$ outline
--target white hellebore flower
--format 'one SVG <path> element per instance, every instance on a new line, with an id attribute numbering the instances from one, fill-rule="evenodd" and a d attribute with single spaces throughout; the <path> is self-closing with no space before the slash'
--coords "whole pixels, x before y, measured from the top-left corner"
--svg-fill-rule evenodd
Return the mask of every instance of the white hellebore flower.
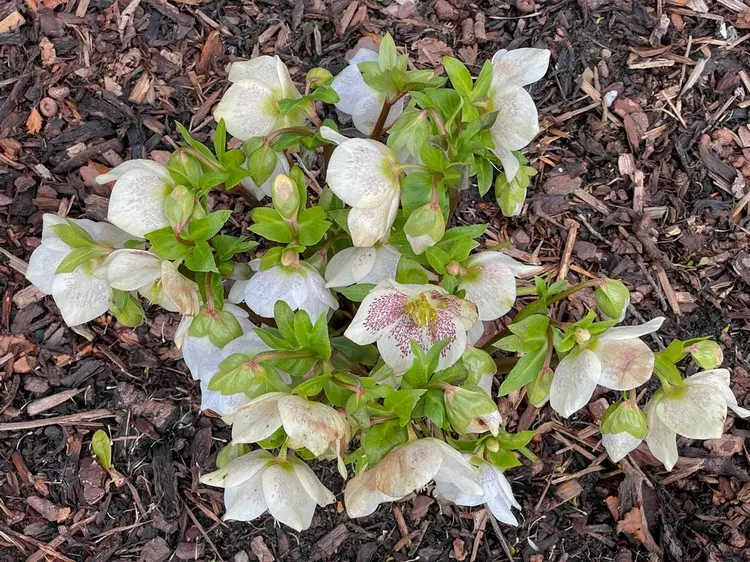
<path id="1" fill-rule="evenodd" d="M 587 404 L 598 384 L 610 389 L 622 391 L 636 388 L 646 382 L 652 375 L 655 358 L 653 353 L 647 345 L 638 338 L 656 331 L 661 327 L 665 318 L 659 317 L 639 326 L 614 327 L 578 346 L 561 360 L 555 371 L 550 390 L 550 405 L 565 419 Z"/>
<path id="2" fill-rule="evenodd" d="M 138 159 L 126 161 L 104 174 L 97 176 L 96 181 L 101 184 L 115 182 L 110 195 L 107 220 L 132 235 L 142 237 L 151 232 L 170 225 L 164 210 L 164 201 L 175 185 L 166 167 L 151 160 Z"/>
<path id="3" fill-rule="evenodd" d="M 467 331 L 471 329 L 477 319 L 477 310 L 473 303 L 448 294 L 442 287 L 431 285 L 401 284 L 387 280 L 381 282 L 365 297 L 356 315 L 344 335 L 351 340 L 361 345 L 376 342 L 383 360 L 397 375 L 402 374 L 412 366 L 414 356 L 409 343 L 413 340 L 426 351 L 436 342 L 448 338 L 450 342 L 441 353 L 437 370 L 445 369 L 456 363 L 466 348 Z"/>
<path id="4" fill-rule="evenodd" d="M 545 49 L 522 48 L 509 51 L 499 50 L 492 59 L 493 73 L 490 89 L 490 110 L 499 112 L 490 132 L 494 143 L 494 152 L 502 163 L 508 181 L 512 181 L 519 170 L 520 166 L 512 151 L 520 150 L 529 144 L 539 131 L 537 108 L 532 98 L 523 87 L 541 79 L 548 69 L 550 51 Z"/>
<path id="5" fill-rule="evenodd" d="M 259 202 L 266 196 L 271 197 L 273 192 L 271 190 L 275 179 L 279 174 L 289 175 L 290 171 L 290 167 L 288 161 L 283 153 L 278 153 L 276 164 L 270 176 L 261 186 L 257 186 L 250 176 L 241 181 L 242 186 L 251 192 Z"/>
<path id="6" fill-rule="evenodd" d="M 437 488 L 441 493 L 445 490 L 456 490 L 461 493 L 474 496 L 483 495 L 484 491 L 475 472 L 464 457 L 460 453 L 444 442 L 434 438 L 422 438 L 394 448 L 373 468 L 363 471 L 348 482 L 344 495 L 344 499 L 348 515 L 353 518 L 367 516 L 374 512 L 380 503 L 397 501 L 416 491 L 424 488 L 434 479 Z"/>
<path id="7" fill-rule="evenodd" d="M 339 136 L 335 138 L 342 141 L 335 149 L 329 162 L 327 173 L 327 182 L 333 192 L 351 208 L 347 221 L 354 246 L 361 247 L 371 247 L 379 241 L 387 238 L 399 207 L 400 195 L 400 175 L 398 158 L 392 150 L 380 142 L 369 139 L 343 139 Z"/>
<path id="8" fill-rule="evenodd" d="M 255 136 L 264 136 L 278 129 L 298 124 L 302 121 L 296 110 L 286 115 L 281 114 L 278 102 L 283 99 L 298 99 L 300 95 L 290 77 L 288 70 L 279 57 L 263 55 L 248 61 L 234 62 L 231 67 L 228 79 L 232 84 L 214 110 L 214 118 L 217 122 L 224 118 L 228 133 L 243 141 Z"/>
<path id="9" fill-rule="evenodd" d="M 252 328 L 252 324 L 242 315 L 247 313 L 238 307 L 225 303 L 224 308 L 234 314 L 245 333 L 220 349 L 210 343 L 207 338 L 192 338 L 186 334 L 183 345 L 183 357 L 194 379 L 200 380 L 201 392 L 201 410 L 210 410 L 222 416 L 228 416 L 250 401 L 247 395 L 243 393 L 224 395 L 220 391 L 210 390 L 208 386 L 212 378 L 219 370 L 219 366 L 223 360 L 235 354 L 241 353 L 253 356 L 270 349 L 257 335 Z M 286 382 L 291 382 L 289 375 L 280 371 L 278 372 Z"/>
<path id="10" fill-rule="evenodd" d="M 249 308 L 258 315 L 265 318 L 273 318 L 275 303 L 280 300 L 286 302 L 294 310 L 306 310 L 314 323 L 320 315 L 338 309 L 338 303 L 326 287 L 324 279 L 316 269 L 304 261 L 299 261 L 295 264 L 289 265 L 278 264 L 268 269 L 256 272 L 244 285 L 244 300 Z"/>
<path id="11" fill-rule="evenodd" d="M 500 318 L 510 311 L 516 299 L 516 278 L 538 273 L 541 268 L 537 266 L 530 266 L 522 264 L 511 257 L 500 252 L 486 251 L 472 255 L 467 262 L 465 272 L 461 271 L 461 278 L 457 288 L 466 290 L 466 298 L 477 305 L 479 319 L 483 321 L 490 321 Z"/>
<path id="12" fill-rule="evenodd" d="M 657 391 L 645 407 L 644 412 L 648 420 L 649 430 L 645 439 L 653 455 L 661 461 L 669 471 L 673 468 L 678 458 L 676 439 L 678 434 L 691 439 L 716 439 L 722 437 L 724 424 L 727 414 L 727 408 L 731 408 L 737 415 L 743 418 L 750 417 L 750 411 L 739 406 L 730 386 L 730 375 L 728 369 L 717 369 L 698 373 L 685 379 L 683 387 L 673 387 Z"/>
<path id="13" fill-rule="evenodd" d="M 334 408 L 318 402 L 311 401 L 301 396 L 279 392 L 269 392 L 254 399 L 231 414 L 223 418 L 226 423 L 232 425 L 232 440 L 236 443 L 256 443 L 269 437 L 281 427 L 292 441 L 290 448 L 304 447 L 317 457 L 337 458 L 340 462 L 339 470 L 346 478 L 346 469 L 343 463 L 342 457 L 351 433 L 348 423 Z"/>
<path id="14" fill-rule="evenodd" d="M 112 290 L 106 279 L 105 259 L 110 252 L 123 246 L 132 236 L 109 223 L 98 223 L 85 219 L 67 219 L 51 214 L 44 214 L 41 245 L 35 249 L 30 258 L 26 274 L 27 279 L 45 294 L 52 296 L 62 315 L 66 325 L 73 326 L 85 323 L 103 314 L 108 310 L 112 296 Z M 76 251 L 85 252 L 87 248 L 91 250 L 90 259 L 80 264 L 73 271 L 57 273 L 63 261 Z M 54 231 L 56 226 L 69 229 L 83 229 L 80 240 L 85 247 L 72 248 Z"/>
<path id="15" fill-rule="evenodd" d="M 278 521 L 287 525 L 299 532 L 309 528 L 316 505 L 323 506 L 333 503 L 335 499 L 332 493 L 322 484 L 314 473 L 304 462 L 292 455 L 283 459 L 263 450 L 255 450 L 234 460 L 225 467 L 202 477 L 201 482 L 210 486 L 224 487 L 224 501 L 226 508 L 225 520 L 251 521 L 267 511 Z"/>
<path id="16" fill-rule="evenodd" d="M 476 494 L 466 493 L 449 481 L 441 484 L 439 488 L 440 494 L 457 505 L 471 507 L 487 504 L 496 519 L 510 525 L 517 525 L 518 521 L 512 511 L 513 506 L 520 510 L 521 506 L 514 497 L 510 484 L 501 470 L 491 463 L 474 459 L 469 455 L 463 454 L 474 471 L 483 490 L 482 494 Z"/>
<path id="17" fill-rule="evenodd" d="M 326 288 L 342 288 L 361 283 L 376 284 L 384 280 L 395 278 L 399 261 L 401 256 L 397 248 L 388 244 L 377 244 L 371 247 L 351 247 L 340 251 L 331 258 L 325 270 Z"/>
<path id="18" fill-rule="evenodd" d="M 351 115 L 354 125 L 358 131 L 368 136 L 372 133 L 382 110 L 386 96 L 385 92 L 380 92 L 370 87 L 365 81 L 358 67 L 359 63 L 365 62 L 378 61 L 378 53 L 366 48 L 360 48 L 351 59 L 348 66 L 335 77 L 330 86 L 338 93 L 340 100 L 334 106 L 343 113 Z M 391 108 L 384 124 L 384 128 L 390 127 L 403 111 L 404 98 L 400 98 Z"/>

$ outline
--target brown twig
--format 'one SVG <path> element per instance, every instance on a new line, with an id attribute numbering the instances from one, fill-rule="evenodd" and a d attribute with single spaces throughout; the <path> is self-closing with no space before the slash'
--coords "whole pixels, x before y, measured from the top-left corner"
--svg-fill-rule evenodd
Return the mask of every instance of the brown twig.
<path id="1" fill-rule="evenodd" d="M 0 432 L 22 431 L 55 425 L 74 425 L 78 423 L 113 417 L 116 415 L 113 411 L 105 409 L 99 409 L 91 411 L 59 416 L 50 418 L 20 422 L 0 423 Z"/>
<path id="2" fill-rule="evenodd" d="M 577 237 L 578 229 L 580 228 L 580 224 L 576 221 L 572 219 L 566 219 L 564 223 L 568 230 L 565 246 L 557 278 L 559 280 L 564 280 L 567 276 L 570 266 L 573 250 Z"/>

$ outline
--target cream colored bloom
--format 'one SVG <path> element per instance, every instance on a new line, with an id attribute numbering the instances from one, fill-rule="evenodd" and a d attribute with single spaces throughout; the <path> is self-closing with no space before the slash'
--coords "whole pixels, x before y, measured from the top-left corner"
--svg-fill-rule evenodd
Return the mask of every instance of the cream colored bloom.
<path id="1" fill-rule="evenodd" d="M 584 345 L 577 347 L 561 360 L 555 371 L 550 390 L 550 404 L 555 411 L 566 418 L 586 405 L 592 396 L 597 384 L 613 390 L 629 390 L 640 386 L 650 378 L 653 372 L 655 358 L 653 352 L 639 337 L 657 331 L 665 319 L 660 317 L 639 326 L 612 327 L 600 336 L 592 338 Z"/>
<path id="2" fill-rule="evenodd" d="M 716 439 L 722 436 L 728 407 L 742 418 L 750 417 L 750 411 L 739 406 L 730 386 L 730 372 L 724 368 L 698 373 L 684 380 L 684 387 L 658 391 L 643 409 L 649 423 L 649 431 L 645 439 L 653 455 L 661 461 L 669 471 L 673 468 L 678 458 L 676 439 L 678 434 L 693 439 Z"/>
<path id="3" fill-rule="evenodd" d="M 494 152 L 502 162 L 508 181 L 513 180 L 520 167 L 518 160 L 513 156 L 513 151 L 520 150 L 529 144 L 539 131 L 537 109 L 533 100 L 523 87 L 541 79 L 546 72 L 549 62 L 550 51 L 545 49 L 522 48 L 510 51 L 504 50 L 497 51 L 492 60 L 493 74 L 490 90 L 490 111 L 499 111 L 498 116 L 490 130 L 495 147 Z"/>
<path id="4" fill-rule="evenodd" d="M 464 457 L 449 445 L 442 441 L 432 438 L 422 438 L 394 448 L 373 468 L 365 470 L 348 482 L 344 495 L 344 499 L 348 515 L 353 518 L 367 516 L 374 512 L 380 503 L 396 501 L 417 490 L 421 490 L 434 480 L 439 491 L 447 489 L 474 496 L 483 495 L 484 491 L 475 472 Z"/>
<path id="5" fill-rule="evenodd" d="M 347 248 L 336 253 L 329 262 L 325 270 L 326 288 L 342 288 L 357 284 L 375 284 L 388 279 L 395 279 L 397 268 L 401 255 L 396 247 L 386 244 L 377 244 L 372 247 L 355 247 Z"/>
<path id="6" fill-rule="evenodd" d="M 113 225 L 106 223 L 96 223 L 87 219 L 67 219 L 51 214 L 44 214 L 41 245 L 35 249 L 30 258 L 25 277 L 45 294 L 52 296 L 62 315 L 66 325 L 73 326 L 85 323 L 105 313 L 109 308 L 112 295 L 112 290 L 107 280 L 107 272 L 105 264 L 107 253 L 123 246 L 132 236 Z M 101 255 L 95 257 L 68 273 L 57 273 L 58 267 L 74 250 L 59 237 L 53 229 L 54 225 L 66 225 L 68 221 L 84 230 L 93 242 L 91 247 L 101 247 Z"/>
<path id="7" fill-rule="evenodd" d="M 128 233 L 141 238 L 151 232 L 170 225 L 163 208 L 165 200 L 175 185 L 166 167 L 154 161 L 139 159 L 124 162 L 107 173 L 97 176 L 96 181 L 101 184 L 115 182 L 110 195 L 107 220 L 113 224 Z"/>
<path id="8" fill-rule="evenodd" d="M 363 345 L 376 342 L 383 360 L 397 374 L 403 374 L 412 364 L 414 357 L 410 344 L 413 339 L 426 352 L 434 343 L 447 338 L 451 340 L 441 353 L 438 365 L 438 370 L 450 367 L 460 358 L 466 347 L 467 332 L 472 328 L 477 320 L 477 310 L 473 303 L 448 294 L 440 286 L 402 284 L 387 280 L 378 284 L 363 300 L 355 317 L 345 332 L 345 336 L 356 343 Z"/>
<path id="9" fill-rule="evenodd" d="M 333 494 L 324 486 L 310 468 L 302 461 L 291 454 L 285 459 L 279 458 L 264 450 L 255 450 L 234 460 L 225 467 L 202 477 L 201 483 L 224 488 L 224 501 L 226 509 L 225 520 L 251 521 L 267 511 L 278 521 L 287 525 L 299 532 L 309 528 L 317 504 L 322 507 L 335 501 Z"/>
<path id="10" fill-rule="evenodd" d="M 281 114 L 278 102 L 283 99 L 298 99 L 300 95 L 290 78 L 288 70 L 279 57 L 263 55 L 248 61 L 234 62 L 231 67 L 228 78 L 232 84 L 214 110 L 214 117 L 217 122 L 223 118 L 228 132 L 235 137 L 244 141 L 252 137 L 264 136 L 277 129 L 301 124 L 304 120 L 297 110 L 285 115 Z"/>

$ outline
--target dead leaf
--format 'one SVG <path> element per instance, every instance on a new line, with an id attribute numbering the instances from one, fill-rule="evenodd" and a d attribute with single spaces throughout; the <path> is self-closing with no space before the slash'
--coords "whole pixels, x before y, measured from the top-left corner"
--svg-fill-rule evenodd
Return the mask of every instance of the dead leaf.
<path id="1" fill-rule="evenodd" d="M 12 12 L 2 20 L 0 22 L 0 34 L 5 33 L 9 33 L 15 31 L 27 21 L 25 19 L 17 9 L 16 11 Z"/>
<path id="2" fill-rule="evenodd" d="M 26 122 L 26 127 L 29 134 L 34 134 L 38 133 L 41 129 L 43 121 L 42 117 L 35 107 L 30 112 Z"/>
<path id="3" fill-rule="evenodd" d="M 466 559 L 467 555 L 465 548 L 465 542 L 460 538 L 455 538 L 453 542 L 453 548 L 449 557 L 461 562 Z"/>
<path id="4" fill-rule="evenodd" d="M 63 522 L 68 518 L 71 512 L 71 509 L 67 507 L 59 507 L 50 501 L 46 499 L 36 496 L 31 496 L 27 498 L 27 503 L 45 519 L 51 522 Z"/>
<path id="5" fill-rule="evenodd" d="M 705 448 L 709 450 L 715 456 L 724 458 L 731 457 L 743 450 L 744 441 L 744 437 L 736 435 L 727 434 L 718 439 L 705 440 L 704 444 Z"/>
<path id="6" fill-rule="evenodd" d="M 274 562 L 275 559 L 271 552 L 266 545 L 262 536 L 257 536 L 252 539 L 251 544 L 251 549 L 252 553 L 256 556 L 259 562 Z"/>
<path id="7" fill-rule="evenodd" d="M 441 61 L 443 56 L 453 56 L 453 51 L 447 44 L 440 40 L 432 37 L 426 37 L 413 42 L 411 48 L 418 53 L 418 63 L 425 65 L 430 65 L 436 68 L 436 72 L 442 69 Z"/>
<path id="8" fill-rule="evenodd" d="M 742 12 L 737 16 L 737 20 L 735 26 L 739 29 L 750 29 L 750 8 L 748 8 Z"/>
<path id="9" fill-rule="evenodd" d="M 49 66 L 53 64 L 57 61 L 56 56 L 56 51 L 54 45 L 47 37 L 44 37 L 40 40 L 39 45 L 41 52 L 42 66 Z"/>
<path id="10" fill-rule="evenodd" d="M 199 74 L 203 74 L 210 68 L 215 65 L 215 60 L 222 55 L 223 49 L 220 32 L 218 30 L 214 30 L 209 35 L 201 50 L 200 56 L 196 66 L 196 69 Z"/>

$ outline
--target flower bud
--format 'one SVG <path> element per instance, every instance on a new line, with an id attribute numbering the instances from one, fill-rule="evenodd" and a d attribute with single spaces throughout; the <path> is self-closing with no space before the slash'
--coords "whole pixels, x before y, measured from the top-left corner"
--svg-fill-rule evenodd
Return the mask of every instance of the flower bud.
<path id="1" fill-rule="evenodd" d="M 286 219 L 292 219 L 296 218 L 300 204 L 300 194 L 297 186 L 288 175 L 280 174 L 274 180 L 272 188 L 272 196 L 273 206 L 280 215 Z"/>
<path id="2" fill-rule="evenodd" d="M 497 440 L 496 440 L 492 438 L 488 438 L 484 443 L 487 450 L 493 453 L 497 453 L 500 449 L 500 445 Z"/>
<path id="3" fill-rule="evenodd" d="M 491 356 L 486 352 L 478 348 L 471 346 L 467 346 L 461 360 L 468 373 L 467 384 L 477 384 L 484 376 L 493 375 L 497 372 L 497 366 Z"/>
<path id="4" fill-rule="evenodd" d="M 536 378 L 527 385 L 527 397 L 531 405 L 538 408 L 542 406 L 549 398 L 550 390 L 555 371 L 548 367 L 541 370 Z"/>
<path id="5" fill-rule="evenodd" d="M 120 324 L 127 327 L 132 328 L 139 326 L 145 319 L 145 313 L 139 301 L 130 294 L 126 294 L 126 298 L 114 298 L 110 304 L 110 310 Z"/>
<path id="6" fill-rule="evenodd" d="M 444 399 L 448 418 L 452 426 L 460 434 L 473 433 L 483 433 L 488 431 L 494 435 L 498 434 L 501 417 L 496 405 L 486 392 L 475 386 L 468 385 L 463 387 L 447 385 L 444 394 Z"/>
<path id="7" fill-rule="evenodd" d="M 621 321 L 625 316 L 630 300 L 630 293 L 626 286 L 620 280 L 606 279 L 601 287 L 595 288 L 595 298 L 597 306 L 604 317 L 613 320 Z"/>
<path id="8" fill-rule="evenodd" d="M 462 267 L 457 261 L 453 260 L 446 265 L 446 272 L 450 275 L 457 276 L 461 274 Z"/>
<path id="9" fill-rule="evenodd" d="M 161 283 L 165 294 L 175 305 L 180 313 L 184 315 L 195 315 L 199 312 L 200 306 L 200 301 L 198 292 L 196 286 L 181 274 L 172 262 L 164 260 L 161 265 Z"/>
<path id="10" fill-rule="evenodd" d="M 494 186 L 495 188 L 495 195 L 497 202 L 501 209 L 503 215 L 509 217 L 516 216 L 520 214 L 525 200 L 529 183 L 527 175 L 523 176 L 524 181 L 519 183 L 521 172 L 524 170 L 523 166 L 515 178 L 509 183 L 504 172 L 497 176 Z"/>
<path id="11" fill-rule="evenodd" d="M 633 400 L 629 400 L 624 402 L 614 403 L 604 413 L 601 424 L 601 430 L 602 434 L 610 434 L 627 433 L 638 439 L 644 439 L 648 431 L 648 423 L 645 415 Z"/>
<path id="12" fill-rule="evenodd" d="M 188 188 L 183 185 L 177 185 L 165 199 L 164 206 L 164 212 L 170 223 L 175 230 L 179 231 L 182 227 L 191 217 L 195 204 L 195 196 Z"/>
<path id="13" fill-rule="evenodd" d="M 251 173 L 251 178 L 257 186 L 263 185 L 271 175 L 278 162 L 278 157 L 275 151 L 266 143 L 262 143 L 256 150 L 248 154 L 247 167 Z"/>
<path id="14" fill-rule="evenodd" d="M 705 340 L 690 345 L 686 349 L 691 355 L 694 360 L 705 370 L 712 370 L 722 364 L 724 359 L 722 349 L 715 341 L 709 340 Z"/>
<path id="15" fill-rule="evenodd" d="M 291 267 L 295 267 L 295 268 L 299 266 L 299 253 L 295 250 L 284 250 L 281 255 L 280 262 L 282 266 Z"/>
<path id="16" fill-rule="evenodd" d="M 412 213 L 407 220 L 404 226 L 404 231 L 413 251 L 418 255 L 423 253 L 427 248 L 433 246 L 442 239 L 445 232 L 445 219 L 439 204 L 432 202 L 419 208 Z"/>
<path id="17" fill-rule="evenodd" d="M 310 89 L 315 89 L 322 86 L 330 85 L 333 80 L 333 75 L 326 68 L 316 67 L 307 72 L 306 79 L 306 83 L 309 85 Z"/>
<path id="18" fill-rule="evenodd" d="M 578 344 L 582 344 L 587 342 L 591 339 L 591 335 L 589 331 L 585 328 L 577 327 L 573 333 L 573 337 Z"/>
<path id="19" fill-rule="evenodd" d="M 168 163 L 168 169 L 172 177 L 179 183 L 198 186 L 202 172 L 201 164 L 194 158 L 183 151 L 179 150 L 172 154 Z"/>

